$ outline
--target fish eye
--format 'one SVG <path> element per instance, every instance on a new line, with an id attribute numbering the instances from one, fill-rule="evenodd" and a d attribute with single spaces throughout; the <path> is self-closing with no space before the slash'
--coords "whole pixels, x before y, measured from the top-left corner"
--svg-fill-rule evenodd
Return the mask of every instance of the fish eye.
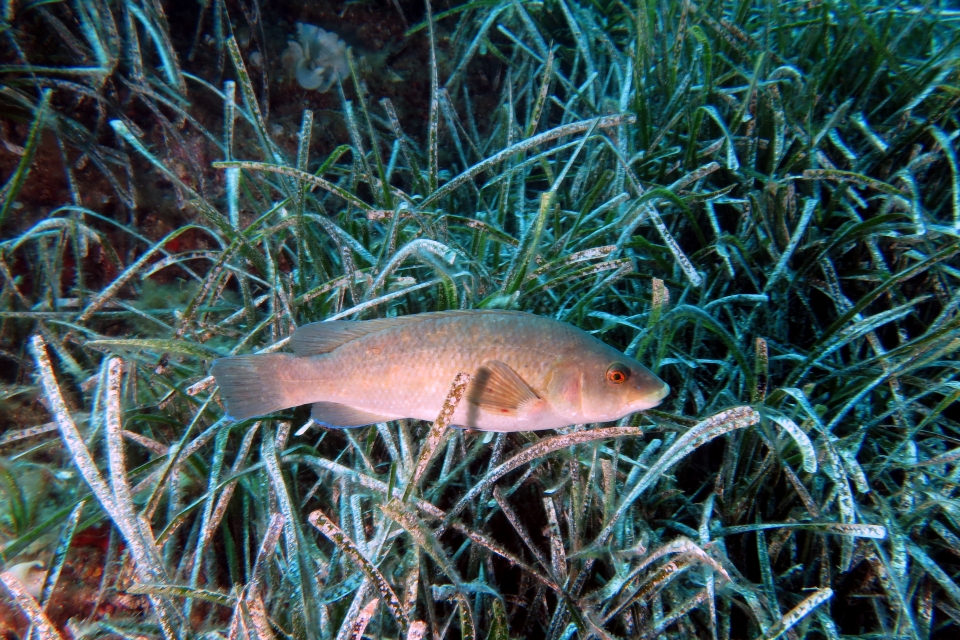
<path id="1" fill-rule="evenodd" d="M 622 364 L 618 363 L 614 363 L 606 370 L 606 378 L 608 382 L 617 385 L 623 384 L 629 377 L 630 373 L 629 368 Z"/>

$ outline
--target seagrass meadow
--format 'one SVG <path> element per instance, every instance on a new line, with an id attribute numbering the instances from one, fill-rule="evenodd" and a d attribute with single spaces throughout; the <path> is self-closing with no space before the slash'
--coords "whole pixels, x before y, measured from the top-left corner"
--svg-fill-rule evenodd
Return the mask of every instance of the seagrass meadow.
<path id="1" fill-rule="evenodd" d="M 545 0 L 294 2 L 278 0 L 5 0 L 0 7 L 0 633 L 4 639 L 107 638 L 337 640 L 368 638 L 672 638 L 727 639 L 954 638 L 960 634 L 960 198 L 957 151 L 960 105 L 960 13 L 949 1 Z M 404 420 L 339 431 L 314 424 L 306 406 L 239 423 L 226 418 L 209 363 L 219 356 L 284 350 L 291 331 L 304 323 L 480 308 L 522 310 L 569 322 L 643 362 L 673 388 L 662 406 L 612 423 L 510 435 L 454 429 L 447 423 L 472 373 L 459 374 L 435 423 Z M 281 60 L 298 23 L 321 26 L 350 46 L 344 73 L 326 92 L 304 89 Z"/>

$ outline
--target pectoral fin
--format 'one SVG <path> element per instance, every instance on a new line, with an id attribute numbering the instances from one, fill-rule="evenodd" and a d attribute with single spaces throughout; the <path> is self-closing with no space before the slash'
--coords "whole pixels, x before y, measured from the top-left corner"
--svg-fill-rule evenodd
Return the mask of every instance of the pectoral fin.
<path id="1" fill-rule="evenodd" d="M 370 413 L 341 404 L 329 402 L 317 402 L 312 405 L 311 418 L 315 421 L 326 426 L 336 428 L 349 428 L 384 422 L 397 419 L 397 416 L 387 416 Z"/>
<path id="2" fill-rule="evenodd" d="M 467 400 L 480 409 L 497 415 L 514 416 L 534 408 L 541 400 L 525 381 L 507 365 L 497 360 L 487 360 L 478 370 L 467 392 Z"/>

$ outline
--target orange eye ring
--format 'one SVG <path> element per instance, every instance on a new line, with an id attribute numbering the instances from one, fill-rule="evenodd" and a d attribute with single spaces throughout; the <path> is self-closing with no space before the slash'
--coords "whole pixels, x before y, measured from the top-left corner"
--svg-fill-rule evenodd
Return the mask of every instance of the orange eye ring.
<path id="1" fill-rule="evenodd" d="M 613 384 L 618 385 L 625 383 L 629 377 L 629 369 L 625 366 L 616 362 L 607 369 L 606 376 L 607 381 Z"/>

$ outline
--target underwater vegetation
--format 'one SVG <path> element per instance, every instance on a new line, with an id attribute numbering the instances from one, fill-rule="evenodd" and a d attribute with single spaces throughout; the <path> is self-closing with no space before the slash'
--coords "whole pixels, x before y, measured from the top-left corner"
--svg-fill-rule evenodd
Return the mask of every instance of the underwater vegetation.
<path id="1" fill-rule="evenodd" d="M 825 638 L 951 638 L 960 630 L 960 339 L 959 12 L 947 2 L 490 0 L 435 5 L 402 2 L 296 5 L 243 1 L 75 0 L 0 5 L 0 329 L 0 631 L 10 638 L 435 638 Z M 617 421 L 539 432 L 489 433 L 449 427 L 473 372 L 457 372 L 436 421 L 392 420 L 356 429 L 325 429 L 302 406 L 239 422 L 228 419 L 209 366 L 216 357 L 285 351 L 296 327 L 324 320 L 364 320 L 460 309 L 520 310 L 570 323 L 645 364 L 672 389 L 661 406 Z M 299 22 L 351 46 L 342 68 L 324 61 L 316 92 L 284 74 L 283 53 Z"/>

